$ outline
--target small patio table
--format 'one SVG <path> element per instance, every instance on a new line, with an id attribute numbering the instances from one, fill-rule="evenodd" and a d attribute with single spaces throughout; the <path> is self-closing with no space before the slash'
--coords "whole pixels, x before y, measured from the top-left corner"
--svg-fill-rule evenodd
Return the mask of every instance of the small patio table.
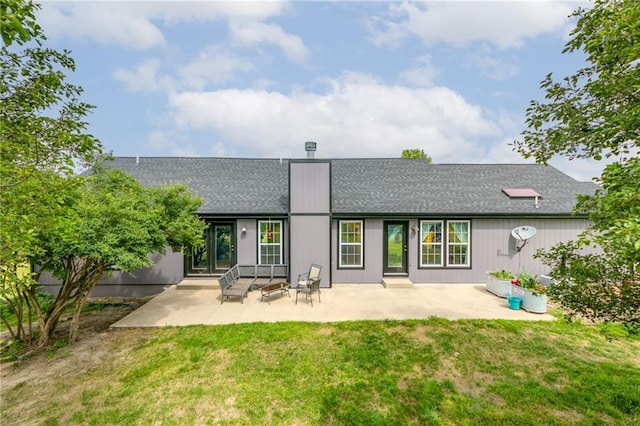
<path id="1" fill-rule="evenodd" d="M 279 282 L 277 283 L 269 284 L 260 288 L 261 294 L 261 303 L 263 298 L 267 297 L 268 304 L 270 304 L 270 298 L 273 293 L 280 292 L 281 295 L 286 292 L 290 298 L 289 288 L 290 290 L 290 283 L 286 282 Z"/>

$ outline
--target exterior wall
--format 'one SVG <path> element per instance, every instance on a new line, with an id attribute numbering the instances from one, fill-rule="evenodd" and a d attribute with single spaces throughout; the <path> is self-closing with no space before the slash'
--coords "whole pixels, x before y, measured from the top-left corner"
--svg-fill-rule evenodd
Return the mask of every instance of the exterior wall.
<path id="1" fill-rule="evenodd" d="M 328 213 L 330 210 L 330 164 L 327 162 L 301 162 L 290 164 L 290 212 L 295 214 L 320 213 Z"/>
<path id="2" fill-rule="evenodd" d="M 291 279 L 295 280 L 299 274 L 308 272 L 312 263 L 322 265 L 321 278 L 321 287 L 327 287 L 331 286 L 331 221 L 330 217 L 331 199 L 331 164 L 327 161 L 311 161 L 293 162 L 289 164 L 289 203 L 290 244 L 289 260 Z"/>
<path id="3" fill-rule="evenodd" d="M 258 219 L 253 218 L 249 219 L 238 219 L 236 229 L 236 262 L 240 265 L 253 265 L 258 263 Z M 281 220 L 283 224 L 282 229 L 282 233 L 283 253 L 282 258 L 284 263 L 288 263 L 288 245 L 289 225 L 287 219 L 275 218 L 271 218 L 271 220 Z M 242 227 L 246 228 L 246 232 L 242 232 Z"/>
<path id="4" fill-rule="evenodd" d="M 115 296 L 140 297 L 159 293 L 169 286 L 180 282 L 184 277 L 184 257 L 182 252 L 174 252 L 168 247 L 166 254 L 155 254 L 151 256 L 154 263 L 152 267 L 136 269 L 130 273 L 116 271 L 112 273 L 111 278 L 106 275 L 96 286 L 90 295 L 94 297 Z M 43 285 L 43 290 L 54 295 L 60 290 L 60 281 L 48 274 L 43 274 L 39 282 Z"/>
<path id="5" fill-rule="evenodd" d="M 338 220 L 332 220 L 331 231 L 332 247 L 331 245 L 332 272 L 333 282 L 340 283 L 380 283 L 383 275 L 383 220 L 379 219 L 366 219 L 363 223 L 364 233 L 363 237 L 364 241 L 364 269 L 346 268 L 338 269 L 339 238 L 338 237 Z"/>
<path id="6" fill-rule="evenodd" d="M 504 269 L 516 272 L 522 269 L 537 275 L 548 273 L 548 269 L 538 260 L 532 257 L 539 248 L 548 248 L 560 242 L 573 239 L 588 226 L 589 222 L 585 219 L 471 219 L 471 268 L 419 268 L 419 256 L 420 238 L 419 233 L 409 232 L 409 278 L 415 283 L 455 283 L 484 282 L 488 270 Z M 338 247 L 337 243 L 338 221 L 334 220 L 331 227 L 332 243 L 332 277 L 334 283 L 380 283 L 383 277 L 382 268 L 383 257 L 382 242 L 383 219 L 366 219 L 364 225 L 364 252 L 365 260 L 364 269 L 338 269 Z M 511 235 L 511 229 L 523 225 L 534 226 L 538 232 L 518 253 L 515 240 Z M 419 220 L 413 219 L 409 221 L 409 228 L 419 224 Z"/>
<path id="7" fill-rule="evenodd" d="M 330 272 L 331 259 L 330 255 L 331 251 L 329 238 L 330 232 L 330 218 L 328 215 L 322 216 L 306 216 L 291 216 L 290 221 L 291 236 L 290 267 L 291 280 L 295 280 L 299 274 L 308 272 L 309 268 L 312 263 L 318 264 L 322 266 L 321 277 L 321 287 L 330 287 L 332 278 Z"/>
<path id="8" fill-rule="evenodd" d="M 253 219 L 249 219 L 247 220 L 238 220 L 236 228 L 237 241 L 236 250 L 236 260 L 238 265 L 249 265 L 257 263 L 257 243 L 258 239 L 257 220 Z M 246 233 L 242 232 L 242 227 L 246 227 Z"/>

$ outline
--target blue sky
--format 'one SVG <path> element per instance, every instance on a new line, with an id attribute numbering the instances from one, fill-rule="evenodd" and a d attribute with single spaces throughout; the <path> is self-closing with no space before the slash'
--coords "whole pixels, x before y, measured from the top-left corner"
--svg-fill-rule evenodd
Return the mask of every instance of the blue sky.
<path id="1" fill-rule="evenodd" d="M 69 79 L 84 88 L 83 100 L 97 107 L 89 117 L 90 131 L 116 156 L 210 156 L 280 158 L 305 158 L 304 141 L 317 141 L 316 158 L 399 157 L 404 148 L 419 148 L 431 155 L 435 163 L 481 163 L 526 162 L 507 145 L 520 136 L 528 103 L 543 96 L 538 84 L 549 71 L 558 77 L 568 75 L 584 65 L 582 55 L 561 53 L 574 23 L 568 16 L 578 6 L 588 7 L 590 2 L 538 1 L 442 1 L 400 2 L 366 1 L 154 2 L 44 1 L 38 19 L 48 37 L 48 46 L 71 50 L 78 69 Z M 559 157 L 550 164 L 581 181 L 600 174 L 603 164 L 588 160 L 571 161 Z"/>

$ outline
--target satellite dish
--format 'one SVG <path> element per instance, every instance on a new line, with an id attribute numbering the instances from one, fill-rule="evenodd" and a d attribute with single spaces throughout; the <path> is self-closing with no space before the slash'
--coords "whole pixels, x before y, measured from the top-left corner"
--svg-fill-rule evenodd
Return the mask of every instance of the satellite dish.
<path id="1" fill-rule="evenodd" d="M 520 226 L 515 228 L 511 231 L 511 235 L 516 239 L 517 243 L 516 247 L 518 252 L 526 245 L 527 241 L 535 235 L 537 231 L 535 227 L 531 226 Z"/>
<path id="2" fill-rule="evenodd" d="M 521 226 L 514 228 L 511 232 L 511 234 L 516 240 L 525 241 L 531 238 L 535 235 L 537 231 L 535 227 L 531 226 Z"/>

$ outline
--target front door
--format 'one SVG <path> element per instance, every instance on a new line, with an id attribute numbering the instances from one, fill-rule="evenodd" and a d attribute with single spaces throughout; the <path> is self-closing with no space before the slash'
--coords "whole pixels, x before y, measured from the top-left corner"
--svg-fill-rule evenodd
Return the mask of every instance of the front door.
<path id="1" fill-rule="evenodd" d="M 408 245 L 407 233 L 408 223 L 403 221 L 384 221 L 383 262 L 383 273 L 386 275 L 408 275 L 407 261 Z"/>
<path id="2" fill-rule="evenodd" d="M 213 224 L 213 236 L 215 239 L 215 246 L 213 252 L 213 273 L 223 273 L 235 264 L 235 239 L 234 224 L 228 223 L 226 224 Z"/>
<path id="3" fill-rule="evenodd" d="M 186 275 L 204 275 L 221 274 L 235 264 L 235 223 L 226 223 L 210 222 L 205 230 L 203 235 L 204 241 L 204 246 L 200 248 L 192 250 L 190 254 L 186 257 Z"/>

